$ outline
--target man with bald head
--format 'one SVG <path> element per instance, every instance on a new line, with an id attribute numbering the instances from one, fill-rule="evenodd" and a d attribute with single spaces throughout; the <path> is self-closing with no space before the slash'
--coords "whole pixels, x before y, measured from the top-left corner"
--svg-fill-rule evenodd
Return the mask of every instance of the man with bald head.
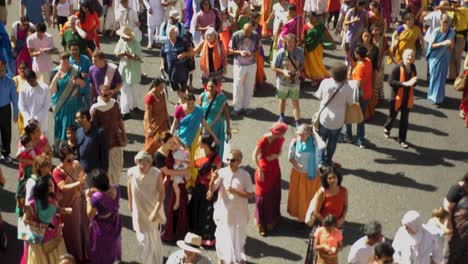
<path id="1" fill-rule="evenodd" d="M 260 40 L 258 34 L 253 30 L 253 26 L 251 20 L 244 25 L 242 29 L 234 33 L 229 44 L 229 48 L 230 54 L 234 55 L 233 76 L 233 99 L 234 109 L 230 116 L 235 117 L 244 112 L 248 115 L 252 114 L 253 110 L 250 108 L 250 104 L 254 89 L 256 71 L 257 67 L 256 54 L 260 47 Z"/>

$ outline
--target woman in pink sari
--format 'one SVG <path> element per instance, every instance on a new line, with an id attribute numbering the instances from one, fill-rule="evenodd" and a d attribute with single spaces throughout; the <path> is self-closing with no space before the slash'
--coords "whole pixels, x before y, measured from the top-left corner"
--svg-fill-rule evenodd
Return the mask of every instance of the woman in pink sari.
<path id="1" fill-rule="evenodd" d="M 297 10 L 295 5 L 289 5 L 288 9 L 287 22 L 285 23 L 280 23 L 279 28 L 274 39 L 272 50 L 270 53 L 270 60 L 272 61 L 277 51 L 282 48 L 283 43 L 283 39 L 284 39 L 286 35 L 290 33 L 296 36 L 298 43 L 302 43 L 302 30 L 304 23 L 303 17 L 297 14 Z"/>

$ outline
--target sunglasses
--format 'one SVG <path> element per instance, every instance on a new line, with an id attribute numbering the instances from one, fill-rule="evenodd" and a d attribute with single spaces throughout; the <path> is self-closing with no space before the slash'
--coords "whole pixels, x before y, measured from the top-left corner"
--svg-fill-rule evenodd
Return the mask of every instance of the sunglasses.
<path id="1" fill-rule="evenodd" d="M 227 161 L 227 162 L 232 163 L 236 162 L 237 160 L 236 159 L 232 159 L 228 158 Z"/>
<path id="2" fill-rule="evenodd" d="M 103 94 L 103 97 L 111 97 L 111 93 L 106 93 L 108 94 Z"/>
<path id="3" fill-rule="evenodd" d="M 74 159 L 70 159 L 72 158 L 64 160 L 68 163 L 70 163 L 74 161 Z"/>
<path id="4" fill-rule="evenodd" d="M 21 70 L 25 70 L 27 68 L 25 67 L 20 67 L 17 69 Z"/>

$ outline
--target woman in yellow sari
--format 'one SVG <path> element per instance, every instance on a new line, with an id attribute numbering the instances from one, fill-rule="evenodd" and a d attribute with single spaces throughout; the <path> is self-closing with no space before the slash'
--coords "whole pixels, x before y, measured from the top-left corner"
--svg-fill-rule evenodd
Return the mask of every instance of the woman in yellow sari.
<path id="1" fill-rule="evenodd" d="M 410 49 L 416 52 L 416 41 L 420 40 L 421 49 L 424 49 L 424 45 L 423 36 L 421 31 L 419 27 L 415 24 L 414 15 L 411 13 L 407 13 L 404 17 L 404 24 L 396 28 L 396 29 L 392 36 L 392 45 L 390 49 L 395 57 L 396 63 L 401 63 L 402 59 L 402 54 L 406 49 Z M 388 62 L 390 64 L 393 62 L 389 59 Z"/>
<path id="2" fill-rule="evenodd" d="M 317 14 L 312 12 L 307 15 L 307 19 L 308 18 L 303 30 L 304 31 L 305 57 L 305 77 L 309 79 L 314 83 L 318 83 L 322 80 L 331 76 L 327 69 L 325 67 L 323 63 L 323 55 L 324 45 L 328 47 L 334 48 L 333 40 L 327 29 L 325 27 L 323 23 L 318 20 Z"/>
<path id="3" fill-rule="evenodd" d="M 13 76 L 13 80 L 16 86 L 17 93 L 19 94 L 21 88 L 23 84 L 27 82 L 24 73 L 27 68 L 28 70 L 28 66 L 26 62 L 21 62 L 18 66 L 18 73 L 14 78 Z M 24 133 L 24 123 L 23 118 L 20 112 L 18 114 L 18 118 L 17 122 L 18 126 L 18 131 L 19 135 L 23 135 Z"/>

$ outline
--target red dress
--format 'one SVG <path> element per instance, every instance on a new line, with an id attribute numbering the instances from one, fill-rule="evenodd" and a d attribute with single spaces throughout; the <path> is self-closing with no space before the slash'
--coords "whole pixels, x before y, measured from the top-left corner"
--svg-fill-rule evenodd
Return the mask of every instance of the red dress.
<path id="1" fill-rule="evenodd" d="M 260 157 L 259 164 L 264 176 L 264 181 L 259 181 L 258 176 L 258 171 L 255 172 L 255 183 L 256 205 L 255 216 L 257 225 L 261 225 L 264 227 L 274 226 L 281 216 L 280 212 L 281 192 L 281 172 L 278 159 L 267 161 L 266 158 L 270 155 L 280 153 L 285 139 L 283 138 L 279 138 L 270 143 L 266 137 L 261 137 L 256 146 L 260 149 Z"/>

